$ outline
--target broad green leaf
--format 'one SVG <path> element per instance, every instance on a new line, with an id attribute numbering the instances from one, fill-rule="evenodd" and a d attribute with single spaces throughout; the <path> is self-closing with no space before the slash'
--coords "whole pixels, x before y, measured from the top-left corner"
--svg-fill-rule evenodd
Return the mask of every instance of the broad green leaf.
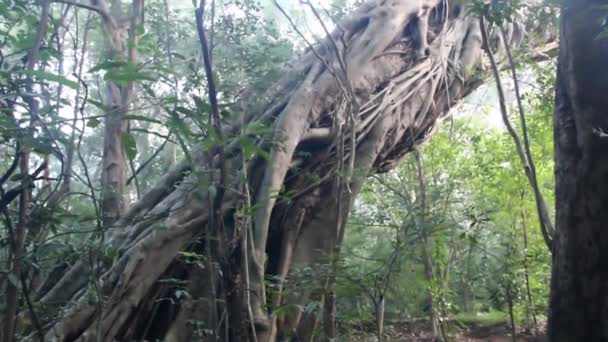
<path id="1" fill-rule="evenodd" d="M 17 276 L 16 275 L 12 273 L 8 273 L 7 276 L 8 281 L 14 286 L 20 289 L 21 285 Z"/>
<path id="2" fill-rule="evenodd" d="M 100 109 L 105 112 L 107 112 L 111 111 L 111 108 L 107 106 L 101 102 L 91 99 L 90 99 L 87 101 Z"/>
<path id="3" fill-rule="evenodd" d="M 154 75 L 135 71 L 109 70 L 104 76 L 104 80 L 109 81 L 113 81 L 118 82 L 124 84 L 127 82 L 136 81 L 155 81 L 158 79 Z"/>
<path id="4" fill-rule="evenodd" d="M 211 107 L 204 99 L 199 96 L 194 95 L 193 98 L 193 99 L 198 110 L 203 113 L 208 113 L 211 111 Z"/>
<path id="5" fill-rule="evenodd" d="M 132 134 L 128 132 L 126 132 L 121 135 L 121 140 L 126 153 L 127 157 L 130 161 L 134 160 L 137 154 L 137 148 L 136 141 Z"/>
<path id="6" fill-rule="evenodd" d="M 32 76 L 38 78 L 38 79 L 50 81 L 59 83 L 59 84 L 67 86 L 74 89 L 78 89 L 79 85 L 78 82 L 72 81 L 63 76 L 44 71 L 38 70 L 25 70 L 21 72 L 25 75 Z"/>
<path id="7" fill-rule="evenodd" d="M 185 115 L 190 118 L 191 118 L 195 117 L 196 113 L 191 110 L 187 108 L 181 106 L 177 106 L 176 109 L 176 111 L 181 113 Z"/>
<path id="8" fill-rule="evenodd" d="M 156 95 L 153 89 L 147 84 L 142 84 L 142 86 L 148 95 L 153 98 L 156 98 Z"/>
<path id="9" fill-rule="evenodd" d="M 99 126 L 100 122 L 97 118 L 90 118 L 87 123 L 87 127 L 95 128 Z"/>
<path id="10" fill-rule="evenodd" d="M 182 60 L 186 60 L 186 57 L 184 55 L 177 53 L 172 53 L 171 55 L 177 58 Z"/>
<path id="11" fill-rule="evenodd" d="M 151 118 L 145 116 L 139 115 L 125 115 L 124 118 L 124 120 L 128 120 L 139 121 L 149 122 L 163 125 L 164 124 L 162 121 Z"/>
<path id="12" fill-rule="evenodd" d="M 145 29 L 144 25 L 140 24 L 138 26 L 137 24 L 136 31 L 136 35 L 139 35 L 140 36 L 144 34 L 145 33 Z"/>
<path id="13" fill-rule="evenodd" d="M 15 174 L 13 175 L 8 179 L 12 182 L 17 182 L 22 180 L 23 179 L 23 175 L 21 174 Z"/>
<path id="14" fill-rule="evenodd" d="M 123 67 L 128 64 L 127 63 L 122 61 L 108 61 L 99 64 L 90 69 L 89 72 L 90 73 L 96 72 L 102 70 L 108 70 Z"/>

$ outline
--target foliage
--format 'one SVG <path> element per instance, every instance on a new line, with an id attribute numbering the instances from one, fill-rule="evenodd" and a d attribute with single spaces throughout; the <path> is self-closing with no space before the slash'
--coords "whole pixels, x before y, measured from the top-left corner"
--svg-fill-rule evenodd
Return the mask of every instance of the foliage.
<path id="1" fill-rule="evenodd" d="M 478 320 L 487 324 L 484 315 L 504 320 L 507 309 L 506 286 L 514 288 L 517 319 L 528 325 L 532 324 L 531 312 L 541 317 L 547 308 L 550 256 L 543 242 L 535 212 L 535 203 L 508 134 L 501 126 L 496 127 L 498 113 L 490 107 L 488 112 L 482 115 L 476 107 L 468 113 L 459 114 L 452 126 L 446 124 L 422 150 L 426 179 L 429 223 L 432 233 L 430 243 L 433 251 L 434 277 L 431 283 L 425 280 L 421 246 L 421 234 L 411 216 L 420 214 L 419 186 L 413 157 L 408 158 L 397 170 L 372 180 L 360 197 L 349 225 L 345 248 L 343 278 L 339 298 L 347 319 L 358 319 L 359 312 L 352 309 L 362 306 L 367 313 L 364 317 L 373 320 L 373 300 L 368 293 L 376 286 L 377 280 L 391 273 L 391 283 L 387 291 L 386 316 L 396 319 L 422 318 L 428 314 L 425 291 L 431 291 L 444 318 L 460 320 L 486 312 Z M 553 202 L 553 138 L 551 126 L 552 103 L 543 90 L 553 81 L 550 64 L 533 65 L 530 71 L 534 86 L 525 95 L 534 156 L 539 162 L 539 181 L 549 199 Z M 524 273 L 527 267 L 532 304 L 528 303 Z M 523 216 L 527 229 L 527 249 L 523 247 Z M 394 253 L 398 253 L 398 262 L 393 261 Z"/>

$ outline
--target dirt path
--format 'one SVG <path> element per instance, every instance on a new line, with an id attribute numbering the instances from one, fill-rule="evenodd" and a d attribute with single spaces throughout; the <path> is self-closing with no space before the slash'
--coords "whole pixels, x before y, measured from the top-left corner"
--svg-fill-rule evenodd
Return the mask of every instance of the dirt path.
<path id="1" fill-rule="evenodd" d="M 460 342 L 512 342 L 511 334 L 509 326 L 505 323 L 490 324 L 492 325 L 469 324 L 465 325 L 459 324 L 454 324 L 449 334 L 450 338 L 449 341 Z M 385 341 L 396 342 L 407 341 L 434 342 L 429 328 L 425 322 L 395 322 L 386 326 L 384 337 Z M 360 326 L 351 326 L 348 336 L 344 341 L 355 342 L 374 342 L 378 340 L 374 333 L 375 332 L 372 326 Z M 516 339 L 517 342 L 546 342 L 545 336 L 535 336 L 529 333 L 523 332 L 518 332 Z"/>
<path id="2" fill-rule="evenodd" d="M 490 325 L 469 325 L 466 330 L 458 341 L 475 341 L 498 342 L 512 342 L 511 331 L 510 326 L 505 323 L 498 323 Z M 527 332 L 523 332 L 517 332 L 516 339 L 517 342 L 545 342 L 545 336 L 537 336 Z"/>

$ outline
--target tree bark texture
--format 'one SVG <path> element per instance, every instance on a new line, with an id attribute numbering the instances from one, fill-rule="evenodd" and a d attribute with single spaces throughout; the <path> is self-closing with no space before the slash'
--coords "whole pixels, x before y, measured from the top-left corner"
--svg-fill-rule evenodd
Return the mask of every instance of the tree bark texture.
<path id="1" fill-rule="evenodd" d="M 104 103 L 108 108 L 105 119 L 101 183 L 102 187 L 101 198 L 101 210 L 103 225 L 107 227 L 115 223 L 123 213 L 126 207 L 125 194 L 127 179 L 128 162 L 123 140 L 128 131 L 128 121 L 123 118 L 128 112 L 133 92 L 133 82 L 129 81 L 125 86 L 113 81 L 107 81 L 106 86 L 107 95 Z M 122 12 L 122 1 L 114 1 L 109 9 L 105 0 L 92 0 L 91 3 L 99 8 L 106 14 L 103 18 L 104 27 L 106 35 L 106 46 L 109 60 L 125 62 L 131 64 L 137 64 L 137 48 L 139 39 L 136 33 L 137 27 L 141 24 L 143 16 L 143 0 L 134 0 L 132 4 L 132 10 L 130 14 L 130 22 Z"/>
<path id="2" fill-rule="evenodd" d="M 224 148 L 228 173 L 224 199 L 220 209 L 223 232 L 235 242 L 217 247 L 225 248 L 220 265 L 242 259 L 238 251 L 247 250 L 249 264 L 251 308 L 258 342 L 293 335 L 312 337 L 311 327 L 316 326 L 317 316 L 304 308 L 312 296 L 320 297 L 326 280 L 316 265 L 327 264 L 333 250 L 341 201 L 336 193 L 339 159 L 353 160 L 353 171 L 347 185 L 351 201 L 360 190 L 367 175 L 389 171 L 406 154 L 428 139 L 451 107 L 480 83 L 480 78 L 469 78 L 468 71 L 480 72 L 481 39 L 478 19 L 442 1 L 423 1 L 430 12 L 426 34 L 429 48 L 428 56 L 420 58 L 418 36 L 410 25 L 418 22 L 423 3 L 406 0 L 368 0 L 344 20 L 330 36 L 297 58 L 274 85 L 264 94 L 253 94 L 245 104 L 244 120 L 235 120 L 225 130 L 228 142 Z M 197 327 L 192 322 L 208 322 L 212 315 L 222 324 L 211 329 L 220 333 L 247 325 L 226 325 L 233 320 L 225 315 L 242 315 L 244 308 L 231 307 L 236 289 L 224 288 L 225 282 L 217 267 L 200 269 L 185 264 L 178 253 L 185 250 L 205 253 L 205 233 L 218 234 L 209 229 L 209 186 L 210 172 L 217 172 L 220 157 L 195 147 L 191 161 L 180 161 L 147 193 L 125 211 L 107 234 L 107 249 L 115 251 L 113 260 L 94 268 L 80 261 L 58 282 L 57 286 L 41 296 L 41 304 L 71 303 L 61 307 L 64 318 L 53 324 L 46 335 L 48 341 L 112 341 L 131 336 L 137 339 L 157 340 L 170 336 L 172 341 L 190 341 Z M 254 140 L 259 147 L 270 151 L 268 159 L 259 155 L 247 161 L 246 168 L 254 213 L 250 245 L 245 250 L 239 247 L 241 231 L 235 217 L 244 195 L 237 191 L 243 169 L 239 142 L 245 138 Z M 196 297 L 182 304 L 164 304 L 152 311 L 150 303 L 168 297 L 179 303 L 174 295 L 179 287 L 160 285 L 158 281 L 166 278 L 184 280 Z M 298 289 L 298 275 L 289 271 L 302 266 L 312 269 L 313 287 Z M 102 275 L 99 280 L 103 303 L 98 302 L 94 290 L 87 286 L 87 276 L 92 270 Z M 273 129 L 270 135 L 249 134 L 248 128 L 261 123 Z M 360 105 L 354 116 L 354 125 L 347 125 L 349 108 L 354 100 Z M 217 286 L 218 304 L 209 308 L 209 287 Z M 268 277 L 279 292 L 266 296 Z M 290 308 L 285 316 L 277 317 L 278 308 Z M 345 61 L 346 74 L 340 74 L 341 61 Z M 343 153 L 339 153 L 340 137 L 344 138 Z M 145 329 L 151 321 L 157 322 L 154 329 Z"/>
<path id="3" fill-rule="evenodd" d="M 422 240 L 422 254 L 424 269 L 424 275 L 427 287 L 427 304 L 429 312 L 429 320 L 431 323 L 433 338 L 443 340 L 439 333 L 436 303 L 436 298 L 434 298 L 434 289 L 436 288 L 434 272 L 433 259 L 431 251 L 432 247 L 432 228 L 426 219 L 427 212 L 426 191 L 426 184 L 422 158 L 421 153 L 415 150 L 415 162 L 419 186 L 419 208 L 418 229 L 420 229 Z"/>
<path id="4" fill-rule="evenodd" d="M 606 17 L 605 2 L 588 0 L 563 0 L 561 15 L 560 49 L 556 87 L 556 107 L 554 116 L 556 165 L 556 245 L 552 269 L 549 323 L 549 336 L 551 341 L 608 341 L 608 209 L 608 140 L 605 133 L 608 128 L 608 70 L 605 65 L 608 58 L 608 40 L 600 34 L 606 31 Z"/>

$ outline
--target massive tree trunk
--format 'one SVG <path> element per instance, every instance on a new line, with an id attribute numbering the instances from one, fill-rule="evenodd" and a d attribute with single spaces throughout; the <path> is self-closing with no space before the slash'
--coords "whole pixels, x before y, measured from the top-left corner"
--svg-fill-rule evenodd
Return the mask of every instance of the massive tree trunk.
<path id="1" fill-rule="evenodd" d="M 556 89 L 556 108 L 554 117 L 556 164 L 556 245 L 552 273 L 549 324 L 549 334 L 551 341 L 608 341 L 608 209 L 608 142 L 606 132 L 608 128 L 608 98 L 605 93 L 608 88 L 608 70 L 605 65 L 608 58 L 608 40 L 601 34 L 607 32 L 606 13 L 603 1 L 583 0 L 564 0 L 562 6 L 559 62 Z"/>
<path id="2" fill-rule="evenodd" d="M 338 223 L 346 218 L 348 205 L 358 193 L 368 175 L 389 170 L 407 153 L 428 139 L 449 108 L 480 83 L 480 78 L 468 78 L 467 71 L 476 70 L 481 52 L 479 20 L 444 1 L 423 1 L 430 9 L 428 26 L 419 24 L 426 17 L 419 1 L 397 0 L 369 0 L 339 24 L 339 28 L 321 44 L 305 52 L 275 85 L 262 96 L 255 94 L 226 131 L 231 139 L 224 149 L 230 174 L 221 211 L 224 215 L 218 231 L 209 231 L 209 195 L 218 184 L 209 184 L 209 172 L 216 172 L 219 162 L 218 157 L 199 149 L 193 153 L 192 160 L 179 163 L 152 189 L 129 208 L 115 224 L 121 228 L 109 231 L 103 251 L 109 251 L 112 259 L 92 267 L 83 261 L 75 265 L 54 288 L 40 296 L 44 305 L 71 302 L 63 317 L 48 330 L 48 340 L 72 341 L 158 339 L 167 337 L 174 342 L 203 339 L 202 332 L 247 338 L 247 325 L 235 326 L 233 316 L 243 314 L 244 309 L 235 298 L 241 290 L 225 286 L 242 283 L 242 279 L 225 279 L 224 267 L 241 259 L 239 241 L 248 225 L 242 223 L 243 196 L 239 177 L 242 171 L 241 142 L 252 140 L 271 152 L 268 161 L 259 155 L 247 161 L 246 166 L 255 211 L 248 258 L 251 277 L 249 303 L 255 323 L 257 342 L 293 334 L 308 340 L 316 318 L 301 309 L 311 295 L 322 293 L 324 282 L 322 274 L 315 274 L 317 288 L 288 291 L 284 298 L 279 290 L 290 285 L 288 273 L 295 266 L 327 262 L 336 241 Z M 219 256 L 218 266 L 198 268 L 184 262 L 178 253 L 183 250 Z M 176 292 L 184 286 L 158 281 L 162 278 L 185 281 L 191 296 L 180 305 Z M 249 127 L 262 123 L 273 128 L 272 136 L 250 135 L 240 122 Z M 430 44 L 429 56 L 420 57 L 420 49 L 426 49 L 417 28 L 424 28 Z M 273 310 L 283 304 L 291 304 L 290 314 L 277 320 Z M 266 283 L 271 277 L 278 292 L 266 297 Z M 98 281 L 87 287 L 87 276 L 92 271 Z M 345 177 L 341 167 L 350 162 L 353 168 Z M 224 237 L 214 244 L 216 233 Z"/>

